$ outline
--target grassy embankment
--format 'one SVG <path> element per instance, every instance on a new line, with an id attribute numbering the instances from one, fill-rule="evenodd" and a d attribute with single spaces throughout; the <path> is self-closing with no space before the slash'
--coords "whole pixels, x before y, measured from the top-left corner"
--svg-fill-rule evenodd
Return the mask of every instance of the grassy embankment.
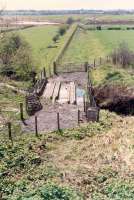
<path id="1" fill-rule="evenodd" d="M 113 85 L 131 86 L 130 87 L 134 85 L 134 74 L 133 70 L 128 68 L 129 69 L 124 69 L 120 67 L 108 64 L 103 66 L 102 66 L 95 69 L 91 70 L 91 73 L 94 87 L 95 86 L 99 86 L 115 84 Z"/>
<path id="2" fill-rule="evenodd" d="M 53 62 L 55 58 L 58 54 L 63 45 L 70 35 L 71 31 L 72 33 L 73 26 L 70 28 L 64 36 L 60 37 L 60 40 L 56 43 L 55 44 L 52 40 L 54 36 L 58 33 L 59 26 L 46 26 L 44 27 L 38 27 L 32 28 L 25 30 L 20 31 L 20 35 L 21 33 L 29 43 L 31 45 L 33 57 L 34 57 L 35 63 L 38 70 L 43 69 L 41 68 L 46 67 L 46 70 L 50 71 L 49 70 L 48 68 L 51 66 L 52 67 Z"/>
<path id="3" fill-rule="evenodd" d="M 66 130 L 60 133 L 56 132 L 42 135 L 38 138 L 31 134 L 27 135 L 21 133 L 16 135 L 13 148 L 5 136 L 1 136 L 0 147 L 0 186 L 2 193 L 3 199 L 9 200 L 15 200 L 20 199 L 24 200 L 37 199 L 43 200 L 48 199 L 53 199 L 57 196 L 59 200 L 67 196 L 69 200 L 87 199 L 96 200 L 104 199 L 105 200 L 119 200 L 117 199 L 126 200 L 133 200 L 133 189 L 134 183 L 131 175 L 133 172 L 133 143 L 132 141 L 134 128 L 133 123 L 133 118 L 128 117 L 124 120 L 118 116 L 105 111 L 101 111 L 101 115 L 100 122 L 82 126 L 71 130 Z"/>

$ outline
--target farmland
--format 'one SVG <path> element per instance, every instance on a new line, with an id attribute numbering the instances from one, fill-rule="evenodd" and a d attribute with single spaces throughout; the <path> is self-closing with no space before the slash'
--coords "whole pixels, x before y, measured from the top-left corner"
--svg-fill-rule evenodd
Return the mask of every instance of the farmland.
<path id="1" fill-rule="evenodd" d="M 32 54 L 36 64 L 38 70 L 45 66 L 46 67 L 50 66 L 62 44 L 64 43 L 64 38 L 62 38 L 59 42 L 55 44 L 53 43 L 52 39 L 56 34 L 58 30 L 58 26 L 48 26 L 44 27 L 37 27 L 24 30 L 20 31 L 20 34 L 28 41 L 30 45 L 32 50 Z"/>
<path id="2" fill-rule="evenodd" d="M 62 61 L 63 62 L 67 62 L 69 59 L 71 63 L 72 62 L 84 62 L 88 60 L 90 63 L 94 58 L 103 57 L 104 57 L 110 54 L 114 48 L 117 48 L 120 43 L 125 42 L 127 43 L 131 50 L 134 50 L 134 31 L 121 30 L 117 31 L 112 30 L 92 31 L 87 31 L 79 29 L 76 34 L 66 52 Z"/>

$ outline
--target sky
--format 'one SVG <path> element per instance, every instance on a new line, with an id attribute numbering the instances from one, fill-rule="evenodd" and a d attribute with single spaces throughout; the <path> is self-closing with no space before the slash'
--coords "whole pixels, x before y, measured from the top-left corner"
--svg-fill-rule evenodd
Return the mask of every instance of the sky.
<path id="1" fill-rule="evenodd" d="M 0 4 L 3 5 L 5 5 L 6 9 L 10 9 L 14 10 L 19 9 L 33 9 L 37 10 L 58 9 L 97 9 L 134 9 L 134 0 L 0 0 Z"/>

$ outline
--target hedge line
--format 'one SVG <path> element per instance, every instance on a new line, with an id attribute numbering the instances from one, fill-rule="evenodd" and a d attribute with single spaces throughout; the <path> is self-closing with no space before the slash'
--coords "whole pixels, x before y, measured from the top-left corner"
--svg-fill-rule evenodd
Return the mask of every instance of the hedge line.
<path id="1" fill-rule="evenodd" d="M 13 28 L 2 30 L 0 31 L 1 33 L 15 31 L 22 30 L 34 27 L 34 25 L 30 25 L 22 27 Z"/>
<path id="2" fill-rule="evenodd" d="M 88 26 L 80 26 L 81 29 L 94 31 L 95 30 L 134 30 L 134 27 L 130 27 L 132 26 L 128 27 L 116 26 L 118 27 L 114 26 L 110 26 L 112 27 L 108 26 L 110 27 L 100 26 L 102 25 L 94 27 L 90 26 L 92 27 Z"/>
<path id="3" fill-rule="evenodd" d="M 73 37 L 75 34 L 77 30 L 78 26 L 76 23 L 75 26 L 74 24 L 72 28 L 71 26 L 72 30 L 71 33 L 69 37 L 64 44 L 62 48 L 61 48 L 59 53 L 55 59 L 55 61 L 53 62 L 59 63 L 61 59 L 63 56 L 63 55 L 65 52 L 67 48 L 71 42 L 73 38 Z"/>

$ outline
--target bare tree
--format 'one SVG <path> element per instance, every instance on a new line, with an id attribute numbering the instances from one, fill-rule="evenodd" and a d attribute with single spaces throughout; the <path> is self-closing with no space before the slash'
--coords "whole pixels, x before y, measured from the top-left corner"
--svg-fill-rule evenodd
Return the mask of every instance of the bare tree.
<path id="1" fill-rule="evenodd" d="M 133 65 L 134 63 L 134 52 L 131 51 L 128 46 L 127 43 L 123 42 L 122 42 L 116 50 L 115 48 L 111 55 L 113 63 L 114 64 L 119 64 L 124 68 L 128 66 L 129 65 Z"/>

